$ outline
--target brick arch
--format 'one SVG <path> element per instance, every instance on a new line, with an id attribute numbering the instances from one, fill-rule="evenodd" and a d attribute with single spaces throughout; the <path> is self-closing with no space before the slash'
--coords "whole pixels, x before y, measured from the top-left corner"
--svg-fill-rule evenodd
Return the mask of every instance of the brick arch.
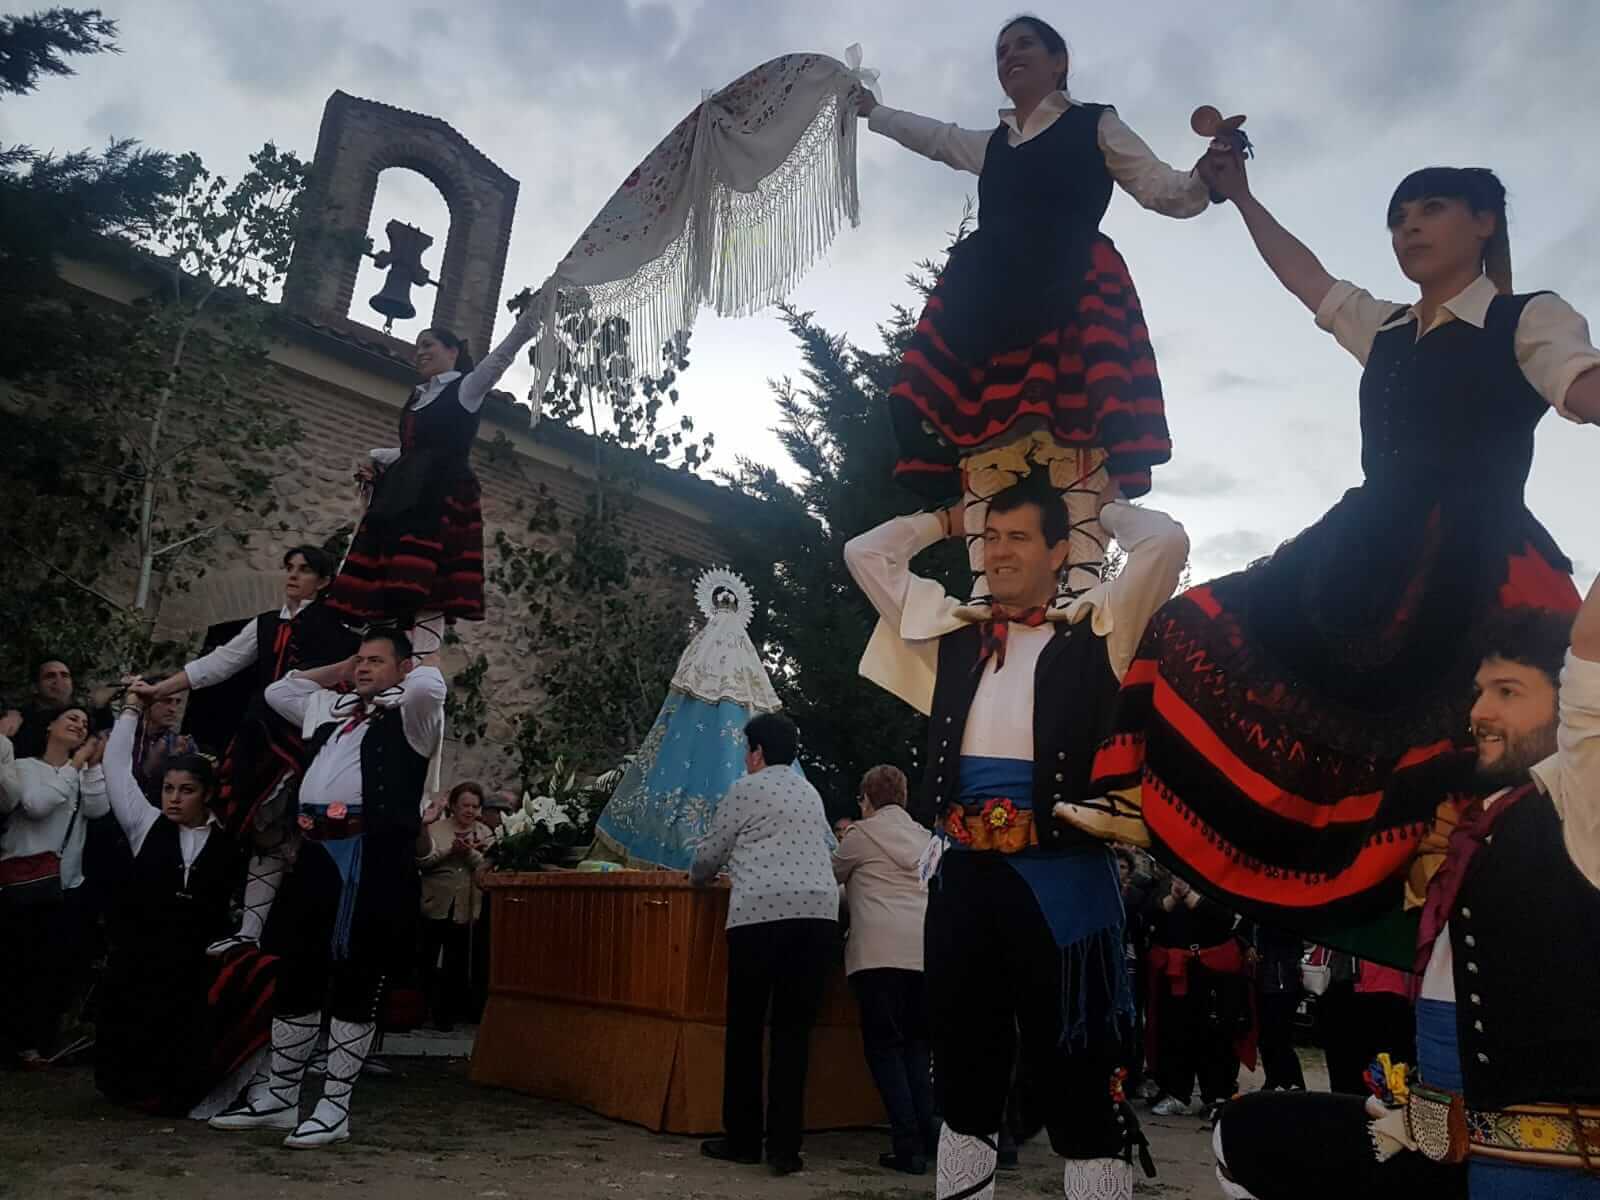
<path id="1" fill-rule="evenodd" d="M 444 198 L 451 217 L 443 254 L 433 321 L 469 338 L 479 354 L 491 343 L 519 184 L 442 120 L 335 91 L 325 106 L 306 204 L 307 219 L 323 222 L 337 231 L 364 234 L 369 227 L 380 173 L 396 167 L 417 171 L 436 186 Z M 360 263 L 359 254 L 304 236 L 297 243 L 285 289 L 285 304 L 302 315 L 339 324 L 350 310 Z"/>

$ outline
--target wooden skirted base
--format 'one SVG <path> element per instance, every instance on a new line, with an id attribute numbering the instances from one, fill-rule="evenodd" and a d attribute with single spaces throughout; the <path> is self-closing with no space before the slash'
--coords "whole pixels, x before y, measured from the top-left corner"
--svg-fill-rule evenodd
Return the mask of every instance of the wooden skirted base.
<path id="1" fill-rule="evenodd" d="M 474 1082 L 507 1087 L 539 1097 L 566 1101 L 658 1131 L 693 1135 L 720 1131 L 726 977 L 726 885 L 695 889 L 681 873 L 546 873 L 491 876 L 490 996 L 474 1049 L 470 1075 Z M 832 970 L 811 1048 L 806 1101 L 806 1128 L 825 1129 L 879 1124 L 884 1112 L 863 1057 L 856 1008 L 843 976 L 842 956 Z"/>

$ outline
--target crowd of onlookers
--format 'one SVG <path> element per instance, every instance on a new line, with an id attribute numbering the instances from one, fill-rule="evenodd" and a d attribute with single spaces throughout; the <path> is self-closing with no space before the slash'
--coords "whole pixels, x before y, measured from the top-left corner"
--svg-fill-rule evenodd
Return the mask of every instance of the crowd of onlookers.
<path id="1" fill-rule="evenodd" d="M 69 665 L 57 657 L 40 661 L 28 696 L 0 712 L 0 954 L 8 964 L 8 1020 L 0 1025 L 0 1059 L 35 1070 L 93 1046 L 95 1015 L 118 924 L 110 918 L 128 886 L 133 855 L 108 798 L 103 759 L 121 688 L 108 688 L 91 698 L 76 683 Z M 417 849 L 423 896 L 422 972 L 410 990 L 426 1001 L 412 1016 L 444 1029 L 476 1020 L 487 996 L 488 913 L 479 881 L 494 828 L 515 803 L 511 793 L 491 793 L 478 783 L 462 782 L 430 803 Z M 160 809 L 165 766 L 202 750 L 183 729 L 184 698 L 167 696 L 150 701 L 138 715 L 131 756 L 132 779 L 154 809 Z M 392 1006 L 391 1018 L 406 1024 L 404 1003 Z M 218 912 L 218 923 L 232 922 L 231 912 Z"/>
<path id="2" fill-rule="evenodd" d="M 860 782 L 859 813 L 828 821 L 817 794 L 794 768 L 795 734 L 785 717 L 758 717 L 747 730 L 749 772 L 725 798 L 690 875 L 702 883 L 724 870 L 730 877 L 728 1053 L 723 1137 L 704 1144 L 709 1156 L 755 1162 L 761 1154 L 761 1038 L 765 1019 L 772 1039 L 765 1130 L 768 1161 L 778 1170 L 799 1169 L 799 1113 L 804 1087 L 804 1046 L 843 932 L 844 969 L 859 1006 L 864 1054 L 890 1120 L 891 1144 L 882 1165 L 921 1174 L 934 1159 L 938 1122 L 932 1080 L 936 1072 L 923 985 L 923 942 L 930 833 L 907 812 L 907 779 L 893 766 L 874 766 Z M 1380 1050 L 1410 1062 L 1414 1053 L 1408 978 L 1404 973 L 1310 947 L 1296 935 L 1246 922 L 1167 872 L 1143 851 L 1115 847 L 1125 909 L 1125 960 L 1136 1011 L 1126 1035 L 1127 1091 L 1157 1116 L 1214 1119 L 1222 1104 L 1240 1092 L 1241 1066 L 1260 1066 L 1268 1090 L 1306 1089 L 1298 1044 L 1321 1044 L 1332 1090 L 1365 1095 L 1364 1075 Z M 1036 1133 L 1015 1101 L 999 1143 L 1001 1166 L 1016 1164 L 1018 1144 Z"/>

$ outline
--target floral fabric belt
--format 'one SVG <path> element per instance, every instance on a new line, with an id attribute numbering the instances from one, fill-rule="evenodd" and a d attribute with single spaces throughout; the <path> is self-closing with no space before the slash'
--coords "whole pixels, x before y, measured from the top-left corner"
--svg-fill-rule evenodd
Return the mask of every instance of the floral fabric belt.
<path id="1" fill-rule="evenodd" d="M 1533 1167 L 1571 1168 L 1600 1175 L 1600 1107 L 1572 1105 L 1521 1105 L 1493 1111 L 1468 1110 L 1461 1094 L 1413 1082 L 1409 1090 L 1405 1115 L 1407 1131 L 1422 1153 L 1434 1161 L 1458 1162 L 1470 1156 Z"/>
<path id="2" fill-rule="evenodd" d="M 996 797 L 974 803 L 952 803 L 947 807 L 943 829 L 956 844 L 966 849 L 1013 854 L 1040 844 L 1032 808 L 1003 797 Z"/>

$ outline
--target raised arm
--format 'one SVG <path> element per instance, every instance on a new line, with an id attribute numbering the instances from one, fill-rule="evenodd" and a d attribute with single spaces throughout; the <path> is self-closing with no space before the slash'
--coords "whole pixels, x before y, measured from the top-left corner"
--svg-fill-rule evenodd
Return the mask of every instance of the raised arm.
<path id="1" fill-rule="evenodd" d="M 1571 859 L 1593 885 L 1600 888 L 1600 579 L 1590 588 L 1574 624 L 1571 643 L 1559 688 L 1558 753 L 1534 768 L 1535 774 L 1550 796 L 1563 822 L 1564 840 Z"/>
<path id="2" fill-rule="evenodd" d="M 1591 368 L 1578 376 L 1569 386 L 1566 392 L 1564 408 L 1568 414 L 1588 424 L 1600 424 L 1600 371 Z"/>
<path id="3" fill-rule="evenodd" d="M 1243 219 L 1262 258 L 1283 285 L 1311 311 L 1317 313 L 1335 282 L 1312 251 L 1281 225 L 1251 192 L 1243 159 L 1236 153 L 1209 153 L 1198 168 L 1209 188 L 1233 202 Z"/>
<path id="4" fill-rule="evenodd" d="M 910 571 L 910 562 L 919 552 L 964 529 L 960 507 L 894 518 L 847 541 L 843 551 L 845 563 L 852 577 L 887 624 L 898 632 L 911 587 L 920 579 Z"/>
<path id="5" fill-rule="evenodd" d="M 858 101 L 858 112 L 867 118 L 869 129 L 890 138 L 913 152 L 961 171 L 977 175 L 981 172 L 992 131 L 971 130 L 880 104 L 863 88 Z"/>
<path id="6" fill-rule="evenodd" d="M 15 761 L 14 747 L 9 736 L 0 736 L 0 815 L 8 814 L 21 804 L 22 785 Z"/>
<path id="7" fill-rule="evenodd" d="M 448 689 L 441 672 L 434 666 L 417 666 L 407 674 L 401 686 L 401 694 L 396 704 L 401 710 L 403 726 L 409 743 L 420 755 L 431 756 L 441 743 L 444 726 L 444 710 Z"/>
<path id="8" fill-rule="evenodd" d="M 542 298 L 537 292 L 525 307 L 509 332 L 462 381 L 458 390 L 459 403 L 469 412 L 476 412 L 481 406 L 486 396 L 510 367 L 519 351 L 539 329 L 543 302 Z"/>
<path id="9" fill-rule="evenodd" d="M 125 835 L 133 854 L 138 854 L 149 831 L 159 818 L 159 811 L 149 803 L 137 782 L 133 770 L 133 754 L 140 715 L 136 704 L 129 704 L 119 716 L 113 726 L 105 748 L 103 762 L 105 788 L 111 811 Z"/>
<path id="10" fill-rule="evenodd" d="M 282 717 L 308 733 L 305 727 L 307 715 L 313 703 L 324 690 L 333 688 L 346 679 L 352 667 L 353 659 L 346 660 L 305 671 L 292 671 L 265 689 L 264 698 L 269 706 Z"/>
<path id="11" fill-rule="evenodd" d="M 193 688 L 208 687 L 234 677 L 254 663 L 258 655 L 257 620 L 250 620 L 228 641 L 189 663 L 186 667 L 148 690 L 135 689 L 148 698 L 157 698 Z"/>
<path id="12" fill-rule="evenodd" d="M 1147 143 L 1125 124 L 1115 110 L 1107 108 L 1102 114 L 1097 128 L 1098 142 L 1109 172 L 1116 183 L 1145 208 L 1173 218 L 1188 218 L 1203 212 L 1210 205 L 1210 188 L 1197 169 L 1183 170 L 1171 166 L 1155 155 Z"/>
<path id="13" fill-rule="evenodd" d="M 1189 540 L 1182 526 L 1163 512 L 1117 500 L 1103 506 L 1099 520 L 1127 554 L 1120 572 L 1105 585 L 1104 597 L 1095 610 L 1096 630 L 1107 638 L 1107 648 L 1114 671 L 1120 680 L 1130 665 L 1152 615 L 1173 595 L 1188 557 Z"/>

